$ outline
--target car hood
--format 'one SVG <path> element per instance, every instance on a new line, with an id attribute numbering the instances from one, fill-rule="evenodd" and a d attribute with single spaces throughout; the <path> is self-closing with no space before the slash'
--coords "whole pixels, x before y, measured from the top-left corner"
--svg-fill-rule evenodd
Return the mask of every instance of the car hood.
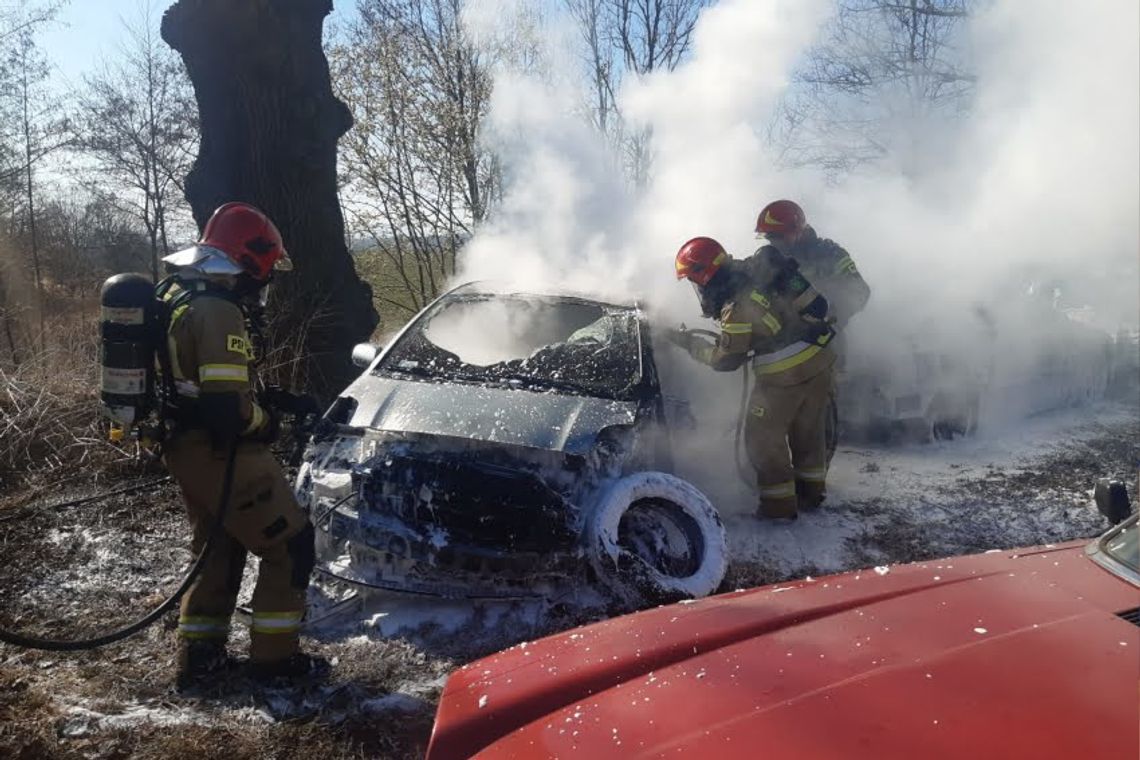
<path id="1" fill-rule="evenodd" d="M 607 427 L 634 424 L 637 413 L 637 403 L 549 392 L 394 379 L 365 374 L 344 393 L 359 402 L 349 424 L 383 431 L 447 436 L 584 455 L 593 445 L 598 434 Z"/>
<path id="2" fill-rule="evenodd" d="M 1136 626 L 1115 614 L 1138 605 L 1137 589 L 1087 560 L 1078 544 L 1049 549 L 985 555 L 867 571 L 734 593 L 631 615 L 515 647 L 462 668 L 450 677 L 442 697 L 428 758 L 651 757 L 929 757 L 1075 756 L 1135 758 L 1138 751 L 1137 675 L 1140 671 L 1140 637 Z"/>

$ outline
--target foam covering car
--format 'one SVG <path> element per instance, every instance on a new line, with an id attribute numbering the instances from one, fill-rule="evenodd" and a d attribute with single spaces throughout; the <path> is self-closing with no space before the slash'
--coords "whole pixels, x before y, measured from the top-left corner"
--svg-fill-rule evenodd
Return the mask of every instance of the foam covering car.
<path id="1" fill-rule="evenodd" d="M 322 575 L 362 587 L 461 597 L 549 596 L 586 586 L 630 603 L 703 596 L 715 590 L 725 574 L 725 532 L 715 508 L 693 485 L 673 475 L 665 412 L 645 313 L 635 304 L 613 304 L 576 296 L 520 293 L 485 283 L 471 283 L 451 290 L 419 313 L 382 351 L 364 344 L 355 357 L 367 369 L 334 403 L 321 422 L 297 479 L 296 492 L 315 522 Z"/>
<path id="2" fill-rule="evenodd" d="M 872 569 L 731 593 L 624 616 L 515 647 L 466 665 L 451 675 L 442 694 L 428 755 L 429 760 L 482 759 L 707 757 L 712 758 L 1088 758 L 1132 760 L 1140 755 L 1140 607 L 1140 549 L 1135 515 L 1093 543 L 1079 542 Z"/>
<path id="3" fill-rule="evenodd" d="M 1090 322 L 1084 309 L 1061 308 L 1059 290 L 1027 287 L 1024 283 L 1008 282 L 987 296 L 961 301 L 943 293 L 932 294 L 922 303 L 915 294 L 883 294 L 844 334 L 845 345 L 838 394 L 839 427 L 849 439 L 879 442 L 946 440 L 976 433 L 980 425 L 1001 424 L 1053 410 L 1103 400 L 1113 378 L 1123 384 L 1129 350 L 1117 351 L 1113 336 Z"/>

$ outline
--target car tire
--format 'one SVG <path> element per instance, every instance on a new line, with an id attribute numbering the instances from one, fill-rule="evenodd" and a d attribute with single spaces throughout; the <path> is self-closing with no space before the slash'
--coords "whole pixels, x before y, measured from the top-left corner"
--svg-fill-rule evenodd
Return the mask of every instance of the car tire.
<path id="1" fill-rule="evenodd" d="M 682 599 L 702 597 L 714 592 L 722 581 L 727 567 L 727 547 L 724 527 L 716 510 L 707 498 L 691 484 L 673 475 L 657 472 L 641 472 L 624 477 L 609 485 L 602 493 L 590 515 L 586 533 L 589 561 L 596 576 L 620 601 L 633 605 L 674 602 Z"/>
<path id="2" fill-rule="evenodd" d="M 980 390 L 970 387 L 953 395 L 941 392 L 935 396 L 929 408 L 927 416 L 928 441 L 950 441 L 957 437 L 972 436 L 976 433 L 980 411 Z"/>

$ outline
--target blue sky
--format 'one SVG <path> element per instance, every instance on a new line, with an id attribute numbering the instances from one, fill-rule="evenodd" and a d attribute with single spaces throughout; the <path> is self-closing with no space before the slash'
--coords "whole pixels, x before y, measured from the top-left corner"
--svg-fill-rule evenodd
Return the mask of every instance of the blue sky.
<path id="1" fill-rule="evenodd" d="M 41 35 L 40 43 L 52 66 L 57 85 L 64 88 L 79 85 L 84 74 L 98 67 L 100 62 L 114 57 L 124 38 L 124 21 L 132 22 L 141 17 L 147 0 L 70 0 L 60 13 L 57 22 Z M 334 0 L 334 10 L 329 19 L 342 20 L 352 15 L 356 0 Z M 156 21 L 166 8 L 173 4 L 173 0 L 152 0 Z"/>

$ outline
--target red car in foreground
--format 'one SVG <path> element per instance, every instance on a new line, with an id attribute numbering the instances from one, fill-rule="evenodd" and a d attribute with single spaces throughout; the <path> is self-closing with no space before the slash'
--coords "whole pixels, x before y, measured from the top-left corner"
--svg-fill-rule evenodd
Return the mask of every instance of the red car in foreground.
<path id="1" fill-rule="evenodd" d="M 427 758 L 587 758 L 684 757 L 707 758 L 1140 758 L 1140 556 L 1135 515 L 1091 544 L 1079 542 L 868 570 L 753 589 L 645 611 L 519 645 L 461 668 L 449 678 L 441 700 Z"/>

